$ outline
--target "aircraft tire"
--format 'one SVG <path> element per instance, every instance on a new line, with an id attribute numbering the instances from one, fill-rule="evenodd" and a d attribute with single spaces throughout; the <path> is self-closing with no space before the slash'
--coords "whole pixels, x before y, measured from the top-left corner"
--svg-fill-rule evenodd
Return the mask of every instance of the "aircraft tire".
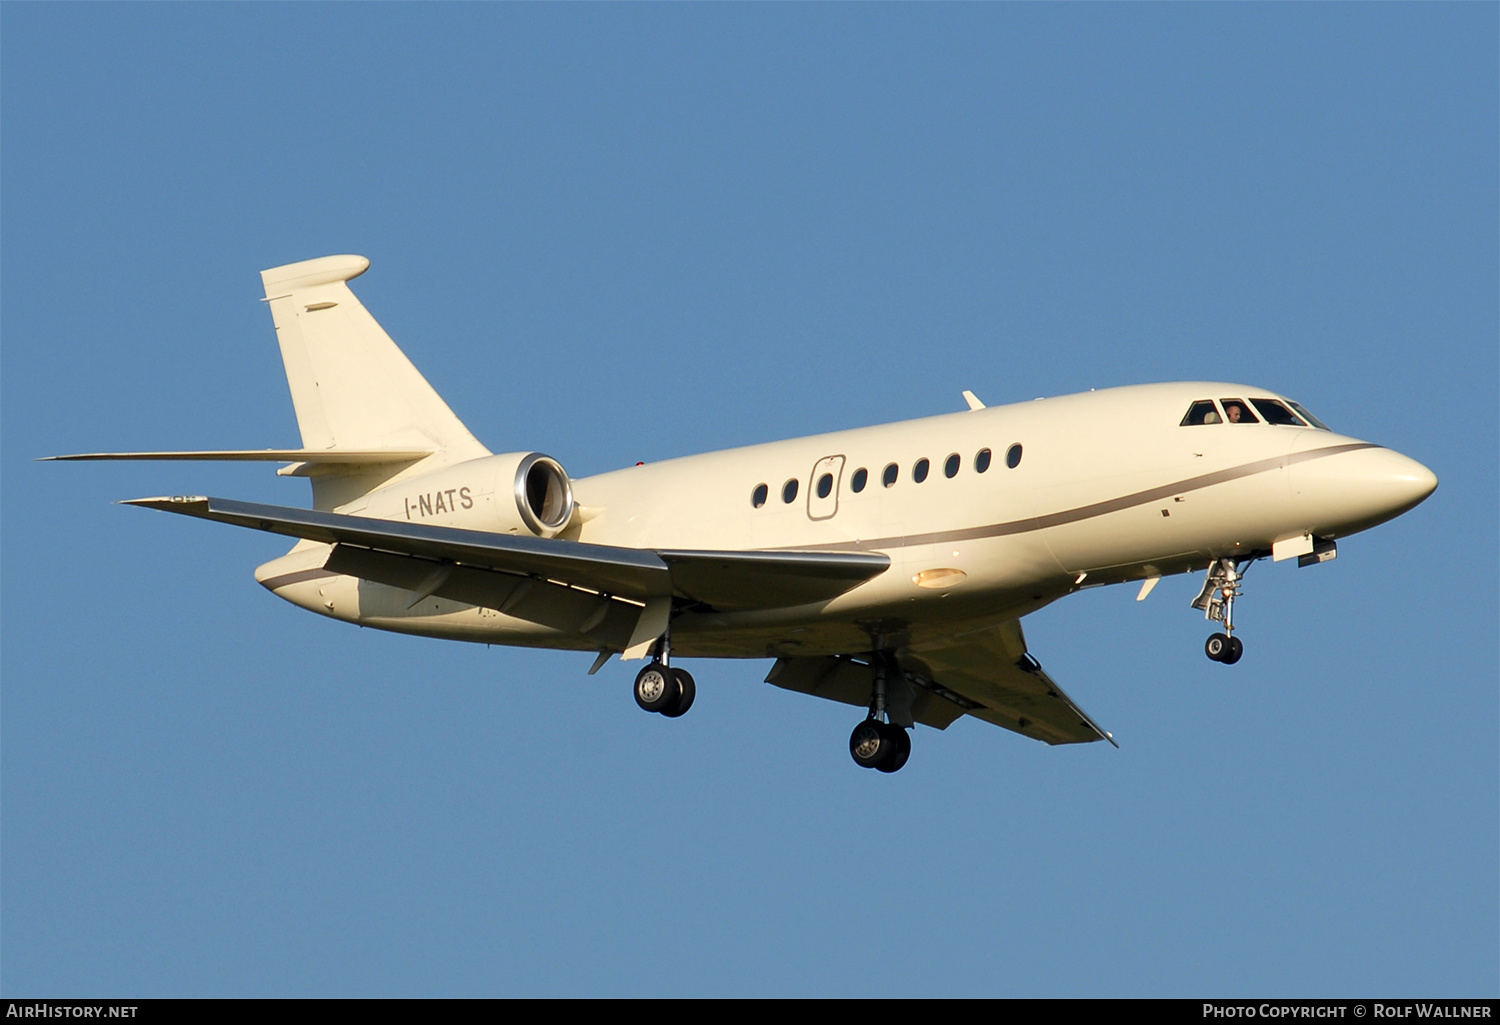
<path id="1" fill-rule="evenodd" d="M 1205 644 L 1205 653 L 1209 659 L 1218 662 L 1224 662 L 1226 654 L 1232 647 L 1231 638 L 1222 633 L 1214 633 L 1207 640 Z"/>
<path id="2" fill-rule="evenodd" d="M 658 662 L 653 661 L 639 672 L 634 685 L 634 696 L 639 707 L 648 712 L 660 712 L 679 699 L 680 693 L 678 682 L 672 671 Z"/>
<path id="3" fill-rule="evenodd" d="M 878 768 L 890 755 L 894 746 L 894 739 L 890 736 L 884 723 L 874 719 L 867 719 L 856 726 L 850 737 L 850 751 L 855 763 L 864 768 Z"/>
<path id="4" fill-rule="evenodd" d="M 1220 660 L 1225 664 L 1233 664 L 1238 662 L 1242 656 L 1243 652 L 1243 643 L 1238 637 L 1230 637 L 1227 648 Z"/>
<path id="5" fill-rule="evenodd" d="M 696 693 L 696 687 L 693 677 L 685 670 L 678 668 L 668 670 L 674 678 L 677 686 L 677 696 L 675 700 L 660 710 L 662 715 L 673 718 L 682 716 L 690 709 L 694 701 Z"/>
<path id="6" fill-rule="evenodd" d="M 909 758 L 911 750 L 911 742 L 909 732 L 904 728 L 889 724 L 882 724 L 892 742 L 891 752 L 875 767 L 880 771 L 886 773 L 894 773 L 903 767 Z"/>

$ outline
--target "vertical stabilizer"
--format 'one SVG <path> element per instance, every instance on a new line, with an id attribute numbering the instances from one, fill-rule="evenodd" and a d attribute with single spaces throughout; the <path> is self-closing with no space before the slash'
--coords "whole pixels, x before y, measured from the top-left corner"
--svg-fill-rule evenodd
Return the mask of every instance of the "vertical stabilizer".
<path id="1" fill-rule="evenodd" d="M 434 454 L 420 462 L 421 472 L 490 454 L 445 403 L 349 289 L 347 281 L 368 270 L 369 260 L 360 256 L 341 254 L 264 270 L 261 274 L 277 333 L 304 448 L 320 450 L 377 450 L 430 451 Z M 336 472 L 312 474 L 316 507 L 335 509 L 413 467 L 406 464 L 337 468 Z"/>

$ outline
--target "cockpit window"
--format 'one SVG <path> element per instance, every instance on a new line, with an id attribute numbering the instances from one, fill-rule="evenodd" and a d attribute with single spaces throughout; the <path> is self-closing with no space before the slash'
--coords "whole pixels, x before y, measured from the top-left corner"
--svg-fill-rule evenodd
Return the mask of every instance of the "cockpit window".
<path id="1" fill-rule="evenodd" d="M 1277 400 L 1268 398 L 1252 398 L 1251 403 L 1267 422 L 1274 425 L 1306 426 L 1303 420 Z"/>
<path id="2" fill-rule="evenodd" d="M 1214 424 L 1222 423 L 1222 419 L 1212 400 L 1201 400 L 1193 403 L 1180 424 L 1184 426 Z"/>
<path id="3" fill-rule="evenodd" d="M 1288 404 L 1305 420 L 1315 428 L 1327 431 L 1332 431 L 1329 427 L 1320 420 L 1314 416 L 1302 405 L 1294 401 L 1288 400 Z"/>
<path id="4" fill-rule="evenodd" d="M 1226 422 L 1243 424 L 1252 423 L 1259 423 L 1258 419 L 1244 400 L 1236 398 L 1225 398 L 1220 400 L 1223 406 Z"/>

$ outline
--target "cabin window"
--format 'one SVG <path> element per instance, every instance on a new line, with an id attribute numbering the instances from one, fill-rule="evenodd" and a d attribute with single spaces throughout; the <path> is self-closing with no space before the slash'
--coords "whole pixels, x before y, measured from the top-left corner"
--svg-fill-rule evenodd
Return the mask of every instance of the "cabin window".
<path id="1" fill-rule="evenodd" d="M 1277 400 L 1268 398 L 1252 398 L 1251 402 L 1254 407 L 1268 423 L 1275 425 L 1306 426 L 1303 420 Z"/>
<path id="2" fill-rule="evenodd" d="M 990 466 L 991 462 L 991 450 L 987 448 L 983 448 L 977 453 L 974 460 L 974 467 L 976 472 L 981 474 L 986 472 Z"/>
<path id="3" fill-rule="evenodd" d="M 765 505 L 768 498 L 768 484 L 762 483 L 756 486 L 752 494 L 752 504 L 753 508 L 760 508 Z"/>
<path id="4" fill-rule="evenodd" d="M 914 464 L 912 473 L 914 481 L 918 483 L 924 482 L 928 475 L 930 466 L 929 461 L 925 458 L 921 458 Z"/>
<path id="5" fill-rule="evenodd" d="M 784 503 L 789 504 L 796 500 L 799 483 L 797 479 L 793 478 L 788 480 L 784 485 L 782 491 L 782 495 Z"/>
<path id="6" fill-rule="evenodd" d="M 817 480 L 816 489 L 818 497 L 824 499 L 828 498 L 831 493 L 833 486 L 833 474 L 825 473 Z"/>
<path id="7" fill-rule="evenodd" d="M 885 467 L 882 474 L 882 485 L 888 488 L 892 486 L 897 482 L 899 471 L 897 464 L 893 463 Z"/>
<path id="8" fill-rule="evenodd" d="M 1327 431 L 1332 430 L 1328 426 L 1312 414 L 1302 405 L 1294 401 L 1288 400 L 1288 404 L 1305 420 L 1315 428 Z"/>
<path id="9" fill-rule="evenodd" d="M 1179 425 L 1185 426 L 1217 424 L 1223 422 L 1220 414 L 1211 400 L 1200 400 L 1192 403 L 1187 413 Z"/>
<path id="10" fill-rule="evenodd" d="M 1259 420 L 1244 400 L 1236 398 L 1225 398 L 1220 400 L 1223 407 L 1226 421 L 1230 423 L 1246 424 L 1259 422 Z"/>
<path id="11" fill-rule="evenodd" d="M 1006 456 L 1006 462 L 1008 467 L 1014 469 L 1020 464 L 1022 457 L 1022 447 L 1018 442 L 1009 447 Z"/>
<path id="12" fill-rule="evenodd" d="M 944 469 L 945 477 L 952 478 L 958 474 L 961 464 L 961 457 L 956 453 L 949 456 L 945 462 Z"/>
<path id="13" fill-rule="evenodd" d="M 866 468 L 860 468 L 855 471 L 851 478 L 851 488 L 854 493 L 858 493 L 863 491 L 866 485 L 868 478 L 868 474 Z"/>

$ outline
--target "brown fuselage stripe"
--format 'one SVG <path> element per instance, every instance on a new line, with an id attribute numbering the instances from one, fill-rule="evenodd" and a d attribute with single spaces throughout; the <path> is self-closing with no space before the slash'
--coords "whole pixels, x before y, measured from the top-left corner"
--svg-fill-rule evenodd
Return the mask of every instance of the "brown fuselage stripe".
<path id="1" fill-rule="evenodd" d="M 1073 523 L 1290 465 L 1342 453 L 1383 446 L 1360 442 L 1321 448 L 1310 451 L 1272 457 L 1230 468 L 1189 478 L 1100 502 L 1045 515 L 972 528 L 820 545 L 794 546 L 775 550 L 798 551 L 857 551 L 907 547 L 929 544 L 942 544 L 1015 534 Z"/>
<path id="2" fill-rule="evenodd" d="M 1383 447 L 1370 443 L 1351 443 L 1268 458 L 1064 511 L 973 528 L 809 546 L 789 546 L 768 551 L 865 551 L 933 544 L 942 544 L 1022 533 L 1077 522 L 1294 464 L 1352 451 Z M 340 575 L 323 568 L 313 568 L 269 578 L 260 583 L 273 591 L 291 584 Z"/>

